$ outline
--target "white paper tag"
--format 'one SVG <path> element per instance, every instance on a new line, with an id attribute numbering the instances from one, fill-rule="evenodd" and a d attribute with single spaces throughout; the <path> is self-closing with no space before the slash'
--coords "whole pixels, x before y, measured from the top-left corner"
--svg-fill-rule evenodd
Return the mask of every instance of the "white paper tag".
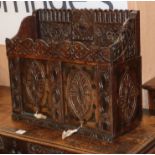
<path id="1" fill-rule="evenodd" d="M 47 119 L 47 116 L 40 113 L 35 113 L 34 116 L 36 119 Z"/>
<path id="2" fill-rule="evenodd" d="M 82 125 L 76 129 L 70 130 L 72 129 L 66 130 L 68 131 L 63 131 L 62 136 L 62 140 L 63 140 L 68 137 L 79 131 L 79 130 L 82 126 Z"/>
<path id="3" fill-rule="evenodd" d="M 26 133 L 26 130 L 24 130 L 20 129 L 16 131 L 16 134 L 22 135 Z"/>

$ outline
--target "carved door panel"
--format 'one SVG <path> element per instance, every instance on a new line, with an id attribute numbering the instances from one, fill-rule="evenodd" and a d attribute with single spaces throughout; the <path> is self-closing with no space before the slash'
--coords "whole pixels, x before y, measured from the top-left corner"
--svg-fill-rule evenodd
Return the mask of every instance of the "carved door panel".
<path id="1" fill-rule="evenodd" d="M 46 61 L 32 60 L 24 59 L 22 62 L 22 68 L 23 66 L 22 75 L 23 96 L 23 100 L 24 112 L 33 114 L 37 112 L 45 115 L 51 118 L 53 121 L 58 122 L 63 121 L 63 115 L 62 88 L 61 63 L 59 62 L 50 61 Z"/>
<path id="2" fill-rule="evenodd" d="M 78 124 L 83 123 L 87 126 L 91 127 L 95 127 L 97 124 L 98 120 L 98 116 L 97 105 L 98 107 L 97 99 L 97 95 L 96 93 L 97 87 L 95 79 L 96 77 L 95 66 L 87 67 L 83 65 L 78 65 L 64 64 L 63 67 L 63 77 L 64 89 L 65 119 L 66 123 L 74 124 Z"/>
<path id="3" fill-rule="evenodd" d="M 46 68 L 46 63 L 42 61 L 32 60 L 25 59 L 23 60 L 22 61 L 22 66 L 23 68 L 22 73 L 22 77 L 23 95 L 23 101 L 24 111 L 29 113 L 33 113 L 40 112 L 47 114 L 48 112 L 48 105 L 47 100 L 49 87 L 48 89 L 48 82 Z"/>

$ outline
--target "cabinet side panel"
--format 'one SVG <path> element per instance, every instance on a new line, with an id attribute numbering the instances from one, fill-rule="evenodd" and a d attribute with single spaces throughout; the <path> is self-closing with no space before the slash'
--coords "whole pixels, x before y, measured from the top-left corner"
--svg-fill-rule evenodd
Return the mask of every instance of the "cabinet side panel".
<path id="1" fill-rule="evenodd" d="M 116 64 L 114 68 L 113 69 L 113 103 L 114 123 L 114 134 L 117 136 L 132 129 L 138 125 L 141 119 L 142 115 L 142 99 L 141 80 L 141 58 L 137 58 L 126 62 L 126 63 L 121 64 Z"/>

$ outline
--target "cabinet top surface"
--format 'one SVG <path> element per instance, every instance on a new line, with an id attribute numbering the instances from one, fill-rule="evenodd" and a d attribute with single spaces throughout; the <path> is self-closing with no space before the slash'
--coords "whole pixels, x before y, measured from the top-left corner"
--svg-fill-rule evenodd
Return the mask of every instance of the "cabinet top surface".
<path id="1" fill-rule="evenodd" d="M 148 147 L 154 143 L 155 137 L 155 116 L 148 116 L 144 115 L 143 119 L 140 125 L 140 126 L 128 133 L 118 138 L 112 142 L 110 143 L 100 140 L 91 139 L 75 134 L 68 138 L 64 140 L 61 139 L 62 130 L 58 130 L 60 131 L 53 129 L 47 129 L 34 126 L 18 121 L 13 121 L 11 117 L 11 103 L 10 92 L 9 88 L 4 87 L 0 87 L 0 107 L 1 105 L 0 112 L 0 135 L 10 137 L 29 142 L 47 146 L 50 147 L 54 147 L 58 149 L 76 153 L 136 153 L 145 152 L 145 151 Z M 18 130 L 18 129 L 22 129 L 28 131 L 23 135 L 18 135 L 14 132 Z"/>

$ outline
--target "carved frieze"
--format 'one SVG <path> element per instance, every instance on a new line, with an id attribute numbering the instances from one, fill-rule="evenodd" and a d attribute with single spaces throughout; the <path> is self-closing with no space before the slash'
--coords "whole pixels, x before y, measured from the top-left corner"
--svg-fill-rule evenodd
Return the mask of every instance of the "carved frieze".
<path id="1" fill-rule="evenodd" d="M 46 59 L 59 59 L 75 61 L 75 60 L 91 62 L 108 62 L 110 61 L 110 57 L 109 53 L 110 53 L 108 48 L 102 47 L 97 48 L 92 46 L 90 47 L 88 47 L 84 44 L 80 42 L 75 42 L 73 43 L 69 41 L 65 41 L 60 44 L 57 42 L 52 42 L 49 44 L 42 40 L 38 40 L 34 41 L 32 39 L 28 38 L 24 40 L 17 39 L 12 41 L 11 40 L 7 40 L 8 51 L 8 55 L 28 56 L 37 57 L 41 57 L 41 56 Z"/>

